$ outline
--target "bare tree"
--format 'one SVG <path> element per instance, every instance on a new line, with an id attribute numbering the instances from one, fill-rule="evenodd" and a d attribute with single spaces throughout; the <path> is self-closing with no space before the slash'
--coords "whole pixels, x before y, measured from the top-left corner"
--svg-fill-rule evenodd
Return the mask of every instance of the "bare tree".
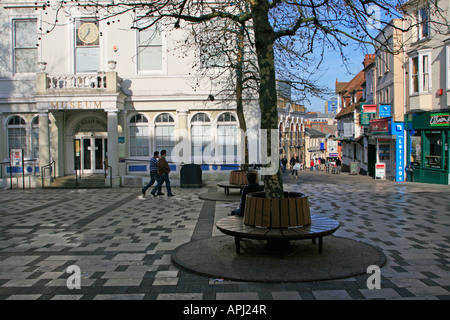
<path id="1" fill-rule="evenodd" d="M 271 141 L 270 130 L 277 130 L 278 121 L 276 79 L 277 51 L 277 47 L 292 48 L 296 46 L 303 48 L 305 61 L 304 68 L 309 68 L 308 55 L 316 55 L 320 48 L 331 48 L 342 53 L 350 42 L 372 46 L 377 40 L 375 36 L 386 26 L 393 17 L 403 18 L 397 9 L 402 7 L 405 3 L 414 3 L 418 1 L 386 0 L 375 1 L 369 0 L 235 0 L 212 1 L 176 0 L 154 0 L 149 2 L 122 0 L 107 3 L 95 0 L 89 0 L 78 3 L 97 14 L 103 10 L 102 16 L 116 16 L 136 10 L 153 19 L 141 28 L 146 28 L 168 19 L 178 28 L 182 21 L 196 24 L 211 21 L 232 21 L 243 27 L 256 55 L 258 69 L 259 103 L 261 114 L 261 129 L 267 129 L 267 156 L 271 156 L 274 149 L 278 152 L 278 148 L 272 148 L 272 143 L 278 143 L 278 139 Z M 266 197 L 273 198 L 283 197 L 283 187 L 280 168 L 275 173 L 263 175 Z M 421 1 L 430 7 L 430 12 L 439 12 L 438 0 Z M 293 82 L 301 88 L 308 88 L 310 81 Z M 370 24 L 374 19 L 374 11 L 380 15 L 375 24 Z M 64 8 L 65 2 L 59 2 Z"/>

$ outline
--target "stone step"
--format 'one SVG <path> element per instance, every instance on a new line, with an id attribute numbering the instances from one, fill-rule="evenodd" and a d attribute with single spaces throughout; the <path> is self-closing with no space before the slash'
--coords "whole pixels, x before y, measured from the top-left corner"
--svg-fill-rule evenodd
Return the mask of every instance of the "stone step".
<path id="1" fill-rule="evenodd" d="M 107 188 L 104 176 L 88 176 L 76 179 L 75 180 L 75 176 L 67 176 L 63 177 L 59 177 L 52 180 L 49 184 L 44 187 L 46 188 Z"/>

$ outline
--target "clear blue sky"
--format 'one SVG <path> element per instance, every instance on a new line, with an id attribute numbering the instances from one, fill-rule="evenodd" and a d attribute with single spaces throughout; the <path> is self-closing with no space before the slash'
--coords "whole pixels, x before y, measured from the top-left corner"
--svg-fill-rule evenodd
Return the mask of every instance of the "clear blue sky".
<path id="1" fill-rule="evenodd" d="M 365 54 L 361 49 L 356 49 L 347 54 L 348 64 L 348 70 L 343 64 L 339 53 L 333 52 L 329 52 L 324 59 L 322 67 L 322 75 L 319 81 L 319 85 L 326 86 L 334 92 L 336 78 L 340 82 L 345 82 L 349 81 L 363 68 L 363 64 L 362 64 Z M 324 112 L 325 100 L 313 97 L 314 98 L 310 98 L 311 102 L 304 102 L 307 111 Z"/>

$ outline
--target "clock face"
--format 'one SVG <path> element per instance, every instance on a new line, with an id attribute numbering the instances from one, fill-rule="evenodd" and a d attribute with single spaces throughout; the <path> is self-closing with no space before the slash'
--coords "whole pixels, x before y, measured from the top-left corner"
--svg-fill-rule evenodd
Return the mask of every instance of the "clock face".
<path id="1" fill-rule="evenodd" d="M 77 33 L 79 40 L 86 44 L 91 44 L 95 42 L 98 38 L 99 34 L 99 32 L 98 28 L 95 23 L 89 22 L 85 23 L 83 23 L 79 28 Z"/>

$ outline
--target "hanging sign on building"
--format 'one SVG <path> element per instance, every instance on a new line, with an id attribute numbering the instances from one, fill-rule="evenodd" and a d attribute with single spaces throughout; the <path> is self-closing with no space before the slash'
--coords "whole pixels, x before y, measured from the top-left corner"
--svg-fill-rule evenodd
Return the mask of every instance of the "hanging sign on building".
<path id="1" fill-rule="evenodd" d="M 379 108 L 379 117 L 382 118 L 387 118 L 391 117 L 391 105 L 380 105 Z"/>
<path id="2" fill-rule="evenodd" d="M 361 112 L 360 118 L 360 122 L 361 126 L 369 127 L 367 126 L 369 126 L 370 116 L 371 113 Z"/>
<path id="3" fill-rule="evenodd" d="M 366 105 L 362 105 L 362 109 L 363 109 L 362 111 L 366 113 L 376 113 L 377 109 L 377 105 L 373 105 L 365 104 Z"/>
<path id="4" fill-rule="evenodd" d="M 385 118 L 381 119 L 371 120 L 370 123 L 370 132 L 372 132 L 372 134 L 387 134 L 389 131 L 389 119 Z"/>
<path id="5" fill-rule="evenodd" d="M 396 136 L 395 150 L 396 158 L 396 167 L 395 178 L 397 182 L 404 182 L 405 162 L 405 148 L 404 127 L 404 123 L 391 122 L 391 134 Z"/>

